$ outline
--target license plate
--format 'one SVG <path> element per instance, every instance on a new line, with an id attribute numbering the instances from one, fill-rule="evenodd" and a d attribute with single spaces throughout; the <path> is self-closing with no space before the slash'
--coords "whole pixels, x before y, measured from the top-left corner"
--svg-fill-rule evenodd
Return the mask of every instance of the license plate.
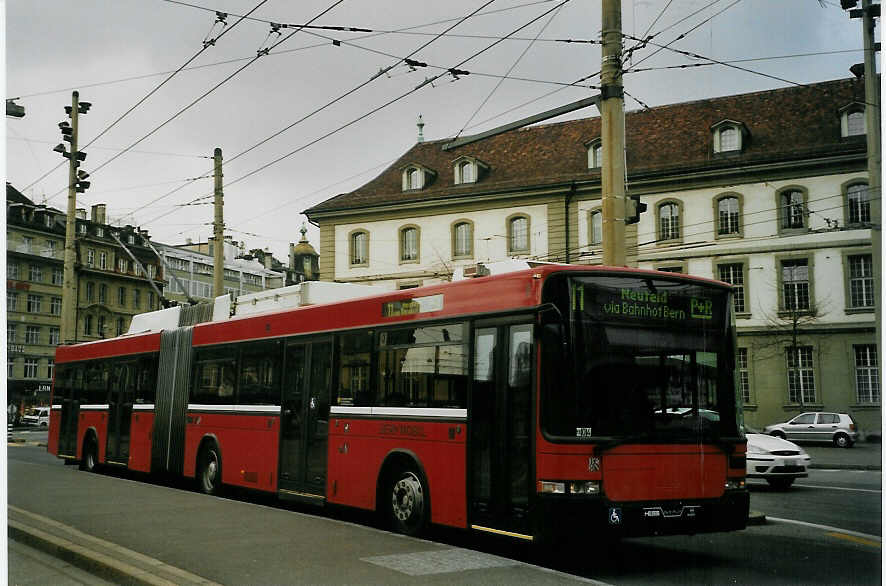
<path id="1" fill-rule="evenodd" d="M 785 465 L 788 466 L 795 466 L 796 464 L 796 460 L 785 460 Z"/>

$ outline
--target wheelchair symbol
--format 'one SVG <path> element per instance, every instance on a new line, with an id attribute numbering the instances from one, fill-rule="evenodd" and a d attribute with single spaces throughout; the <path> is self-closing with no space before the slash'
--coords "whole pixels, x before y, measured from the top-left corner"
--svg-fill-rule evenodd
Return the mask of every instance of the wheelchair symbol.
<path id="1" fill-rule="evenodd" d="M 620 508 L 609 508 L 609 525 L 620 525 L 622 521 L 622 513 Z"/>

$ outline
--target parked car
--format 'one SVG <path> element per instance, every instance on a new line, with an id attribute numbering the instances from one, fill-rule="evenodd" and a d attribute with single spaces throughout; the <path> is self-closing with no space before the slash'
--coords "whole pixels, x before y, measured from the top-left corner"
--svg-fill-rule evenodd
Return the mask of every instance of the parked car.
<path id="1" fill-rule="evenodd" d="M 749 428 L 746 433 L 747 443 L 746 466 L 746 478 L 764 478 L 773 488 L 786 489 L 790 487 L 796 478 L 803 478 L 808 476 L 807 470 L 811 461 L 810 456 L 799 446 L 794 443 L 778 437 L 759 433 L 751 433 Z"/>
<path id="2" fill-rule="evenodd" d="M 49 407 L 37 407 L 29 409 L 21 419 L 22 425 L 48 426 L 49 420 Z"/>
<path id="3" fill-rule="evenodd" d="M 858 438 L 857 426 L 850 415 L 841 413 L 807 412 L 799 415 L 784 423 L 773 424 L 765 427 L 764 432 L 770 435 L 794 441 L 833 442 L 837 447 L 850 448 Z"/>

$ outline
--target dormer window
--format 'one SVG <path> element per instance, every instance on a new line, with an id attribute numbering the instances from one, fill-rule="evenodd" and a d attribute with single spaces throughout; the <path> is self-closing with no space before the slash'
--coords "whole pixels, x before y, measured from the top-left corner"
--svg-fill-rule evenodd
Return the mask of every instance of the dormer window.
<path id="1" fill-rule="evenodd" d="M 587 144 L 588 150 L 588 168 L 591 169 L 602 168 L 602 142 L 600 139 L 596 139 Z"/>
<path id="2" fill-rule="evenodd" d="M 462 156 L 455 160 L 453 165 L 454 175 L 454 184 L 458 185 L 461 184 L 475 183 L 479 181 L 482 173 L 488 170 L 488 166 L 484 163 L 475 158 L 467 156 Z"/>
<path id="3" fill-rule="evenodd" d="M 862 136 L 866 135 L 866 125 L 864 104 L 854 102 L 840 109 L 841 119 L 841 137 Z"/>
<path id="4" fill-rule="evenodd" d="M 713 149 L 714 153 L 740 153 L 744 147 L 744 140 L 748 134 L 745 126 L 740 122 L 729 120 L 724 120 L 719 122 L 711 127 L 713 142 Z"/>
<path id="5" fill-rule="evenodd" d="M 420 165 L 413 164 L 403 168 L 402 181 L 402 191 L 408 191 L 424 189 L 431 183 L 436 175 L 435 172 Z"/>

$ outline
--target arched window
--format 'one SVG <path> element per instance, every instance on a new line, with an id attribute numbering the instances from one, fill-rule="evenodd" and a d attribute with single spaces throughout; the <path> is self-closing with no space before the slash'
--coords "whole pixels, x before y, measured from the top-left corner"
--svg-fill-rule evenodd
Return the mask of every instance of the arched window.
<path id="1" fill-rule="evenodd" d="M 589 230 L 590 240 L 590 244 L 594 245 L 598 245 L 602 243 L 602 211 L 598 210 L 590 212 Z"/>
<path id="2" fill-rule="evenodd" d="M 719 199 L 717 203 L 718 226 L 717 231 L 718 235 L 740 234 L 740 202 L 738 196 L 724 196 Z"/>
<path id="3" fill-rule="evenodd" d="M 868 185 L 864 183 L 857 183 L 846 187 L 847 209 L 847 220 L 850 225 L 856 224 L 867 223 L 871 221 L 870 206 L 870 199 Z"/>
<path id="4" fill-rule="evenodd" d="M 780 199 L 781 227 L 784 229 L 801 229 L 806 227 L 805 200 L 805 196 L 802 191 L 795 189 L 788 189 L 780 193 Z"/>
<path id="5" fill-rule="evenodd" d="M 659 218 L 659 241 L 680 239 L 680 205 L 676 202 L 666 202 L 658 206 Z"/>
<path id="6" fill-rule="evenodd" d="M 84 318 L 84 334 L 91 336 L 92 334 L 92 316 L 87 314 Z"/>
<path id="7" fill-rule="evenodd" d="M 469 257 L 473 255 L 473 225 L 467 221 L 459 221 L 454 224 L 452 229 L 453 245 L 453 257 Z"/>
<path id="8" fill-rule="evenodd" d="M 476 181 L 474 170 L 474 165 L 469 161 L 464 161 L 458 164 L 458 183 L 472 183 Z"/>
<path id="9" fill-rule="evenodd" d="M 368 250 L 369 234 L 364 231 L 358 231 L 351 234 L 350 239 L 350 265 L 363 265 L 368 264 Z"/>
<path id="10" fill-rule="evenodd" d="M 507 227 L 508 231 L 508 245 L 509 253 L 514 254 L 525 253 L 529 252 L 529 218 L 521 215 L 509 218 Z"/>
<path id="11" fill-rule="evenodd" d="M 411 226 L 400 229 L 400 261 L 403 262 L 417 261 L 419 258 L 419 232 L 417 227 Z"/>

